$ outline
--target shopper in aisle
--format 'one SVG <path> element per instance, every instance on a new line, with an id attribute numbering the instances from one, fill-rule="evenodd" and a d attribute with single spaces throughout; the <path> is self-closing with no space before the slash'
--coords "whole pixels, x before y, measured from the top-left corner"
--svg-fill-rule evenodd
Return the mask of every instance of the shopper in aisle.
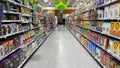
<path id="1" fill-rule="evenodd" d="M 63 21 L 63 25 L 65 25 L 65 21 L 66 21 L 64 17 L 62 23 Z"/>

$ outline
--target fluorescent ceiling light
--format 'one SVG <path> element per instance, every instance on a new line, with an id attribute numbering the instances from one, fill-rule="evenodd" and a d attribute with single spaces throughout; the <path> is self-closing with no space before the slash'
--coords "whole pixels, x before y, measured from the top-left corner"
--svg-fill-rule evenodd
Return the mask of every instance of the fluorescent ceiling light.
<path id="1" fill-rule="evenodd" d="M 81 1 L 80 5 L 84 4 L 82 3 Z"/>
<path id="2" fill-rule="evenodd" d="M 48 2 L 48 0 L 44 0 L 44 2 Z"/>

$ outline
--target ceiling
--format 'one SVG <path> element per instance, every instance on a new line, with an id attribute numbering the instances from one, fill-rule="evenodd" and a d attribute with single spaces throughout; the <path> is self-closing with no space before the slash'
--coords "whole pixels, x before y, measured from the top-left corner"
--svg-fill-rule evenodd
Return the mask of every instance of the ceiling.
<path id="1" fill-rule="evenodd" d="M 55 0 L 39 0 L 40 5 L 43 7 L 54 7 L 55 5 Z M 78 5 L 85 0 L 67 0 L 68 7 L 77 7 L 77 5 Z M 61 0 L 63 1 L 65 0 Z"/>

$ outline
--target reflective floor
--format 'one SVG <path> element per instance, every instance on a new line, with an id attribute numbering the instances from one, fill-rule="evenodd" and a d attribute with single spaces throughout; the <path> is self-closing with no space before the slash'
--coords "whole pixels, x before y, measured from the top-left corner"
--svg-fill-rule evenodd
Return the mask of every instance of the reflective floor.
<path id="1" fill-rule="evenodd" d="M 64 26 L 58 26 L 55 30 L 48 38 L 38 50 L 31 58 L 26 64 L 24 67 L 25 68 L 100 68 L 100 67 L 96 62 L 89 54 L 82 46 L 72 35 Z"/>

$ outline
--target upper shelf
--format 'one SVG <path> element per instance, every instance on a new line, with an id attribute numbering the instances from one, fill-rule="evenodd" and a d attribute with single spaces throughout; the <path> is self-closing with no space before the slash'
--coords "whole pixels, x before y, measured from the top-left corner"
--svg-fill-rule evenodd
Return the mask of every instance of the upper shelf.
<path id="1" fill-rule="evenodd" d="M 29 7 L 26 6 L 16 2 L 11 0 L 1 0 L 1 1 L 10 3 L 15 5 L 24 7 L 28 8 L 32 10 L 35 10 L 33 8 Z"/>
<path id="2" fill-rule="evenodd" d="M 108 6 L 110 6 L 110 5 L 115 3 L 120 2 L 120 0 L 113 0 L 115 1 L 111 1 L 107 3 L 103 4 L 102 4 L 91 9 L 84 11 L 86 12 L 79 13 L 81 14 L 85 13 L 89 11 L 94 10 Z"/>

